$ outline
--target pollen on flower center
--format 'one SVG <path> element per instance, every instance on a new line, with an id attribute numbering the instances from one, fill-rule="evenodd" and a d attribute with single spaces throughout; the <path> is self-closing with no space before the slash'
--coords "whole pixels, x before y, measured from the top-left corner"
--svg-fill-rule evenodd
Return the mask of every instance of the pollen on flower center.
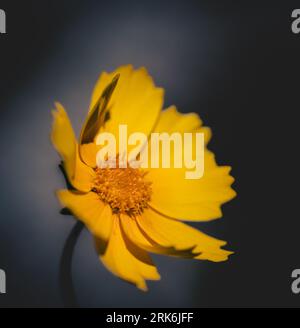
<path id="1" fill-rule="evenodd" d="M 146 172 L 141 170 L 142 169 L 128 167 L 126 168 L 120 168 L 95 168 L 96 176 L 94 182 L 94 186 L 93 190 L 99 195 L 101 200 L 110 205 L 114 213 L 119 213 L 126 214 L 130 216 L 140 215 L 147 206 L 150 200 L 152 191 L 150 182 L 145 179 Z"/>

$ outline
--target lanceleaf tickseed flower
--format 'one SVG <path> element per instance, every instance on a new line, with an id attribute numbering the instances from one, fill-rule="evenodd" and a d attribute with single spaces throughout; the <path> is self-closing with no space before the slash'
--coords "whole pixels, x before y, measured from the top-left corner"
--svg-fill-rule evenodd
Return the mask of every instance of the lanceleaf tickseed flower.
<path id="1" fill-rule="evenodd" d="M 181 221 L 207 221 L 222 217 L 221 205 L 235 197 L 235 192 L 230 188 L 233 178 L 229 175 L 230 167 L 217 165 L 213 153 L 206 148 L 204 153 L 205 169 L 203 178 L 194 180 L 185 179 L 185 170 L 176 168 L 136 169 L 130 168 L 97 168 L 96 163 L 96 154 L 99 148 L 95 142 L 96 136 L 103 131 L 113 133 L 118 141 L 119 124 L 127 124 L 129 133 L 142 132 L 148 136 L 152 132 L 182 133 L 187 132 L 204 132 L 206 146 L 211 136 L 210 129 L 202 126 L 202 121 L 196 113 L 180 114 L 173 105 L 162 112 L 163 98 L 163 90 L 156 87 L 145 68 L 134 70 L 131 65 L 119 67 L 114 73 L 102 73 L 93 91 L 89 113 L 77 143 L 70 121 L 63 107 L 58 103 L 53 113 L 54 118 L 51 137 L 54 146 L 62 158 L 64 171 L 72 188 L 58 191 L 57 195 L 62 205 L 67 208 L 80 220 L 85 224 L 94 237 L 97 251 L 102 262 L 113 274 L 135 285 L 142 290 L 147 290 L 146 280 L 159 280 L 160 276 L 149 254 L 154 253 L 194 259 L 207 260 L 215 262 L 225 261 L 232 252 L 222 249 L 226 242 L 211 237 L 187 225 Z"/>

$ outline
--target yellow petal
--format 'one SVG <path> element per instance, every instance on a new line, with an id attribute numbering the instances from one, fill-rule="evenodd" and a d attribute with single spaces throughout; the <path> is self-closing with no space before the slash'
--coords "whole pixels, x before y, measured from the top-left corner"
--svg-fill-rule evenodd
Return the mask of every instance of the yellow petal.
<path id="1" fill-rule="evenodd" d="M 122 79 L 128 79 L 129 75 L 131 74 L 133 69 L 132 65 L 124 65 L 126 66 L 121 66 L 117 69 L 111 73 L 103 72 L 100 74 L 99 78 L 96 83 L 94 89 L 92 93 L 89 111 L 92 111 L 95 107 L 96 103 L 98 102 L 99 98 L 105 89 L 109 84 L 115 76 L 122 75 Z M 119 77 L 118 84 L 120 84 L 120 79 Z"/>
<path id="2" fill-rule="evenodd" d="M 137 219 L 130 217 L 126 215 L 120 215 L 120 221 L 125 234 L 131 242 L 137 245 L 137 246 L 150 252 L 165 255 L 169 255 L 188 258 L 191 258 L 195 256 L 192 252 L 193 247 L 181 248 L 180 250 L 175 248 L 172 244 L 173 243 L 165 242 L 159 244 L 155 241 L 155 237 L 150 235 L 146 235 L 144 231 L 140 227 L 137 223 Z M 143 218 L 140 219 L 143 220 Z"/>
<path id="3" fill-rule="evenodd" d="M 231 168 L 227 166 L 218 166 L 215 161 L 214 154 L 205 148 L 204 153 L 204 175 L 199 179 L 187 179 L 185 175 L 190 169 L 184 168 L 167 168 L 149 169 L 148 178 L 152 183 L 152 188 L 153 192 L 150 204 L 150 206 L 165 215 L 179 220 L 204 221 L 215 219 L 222 216 L 221 205 L 230 200 L 236 195 L 231 186 L 234 180 L 229 174 Z M 169 133 L 178 132 L 182 134 L 182 139 L 184 130 L 193 134 L 193 158 L 195 158 L 195 137 L 198 132 L 204 133 L 205 145 L 209 140 L 211 135 L 210 130 L 204 127 L 199 127 L 200 121 L 196 114 L 189 117 L 184 114 L 179 114 L 173 108 L 163 112 L 156 128 L 154 132 L 161 132 L 163 131 Z M 168 120 L 165 118 L 170 118 L 172 125 L 168 126 Z M 171 152 L 171 156 L 175 153 L 172 146 Z"/>
<path id="4" fill-rule="evenodd" d="M 63 159 L 66 172 L 68 176 L 73 177 L 75 172 L 76 154 L 76 140 L 74 132 L 67 114 L 64 109 L 62 105 L 56 102 L 56 110 L 52 110 L 53 118 L 53 123 L 51 137 L 52 142 L 54 146 Z"/>
<path id="5" fill-rule="evenodd" d="M 144 211 L 143 215 L 137 218 L 138 223 L 147 236 L 151 236 L 158 244 L 166 246 L 172 245 L 175 249 L 183 249 L 192 248 L 196 259 L 204 259 L 217 262 L 226 260 L 232 252 L 221 249 L 222 246 L 226 245 L 226 242 L 217 239 L 207 235 L 183 223 L 167 218 L 160 214 L 150 209 Z"/>
<path id="6" fill-rule="evenodd" d="M 104 123 L 106 119 L 106 115 L 109 114 L 109 109 L 108 105 L 112 95 L 116 87 L 119 78 L 119 74 L 116 74 L 110 82 L 99 95 L 99 99 L 91 109 L 88 114 L 85 122 L 82 129 L 80 137 L 80 145 L 83 144 L 93 142 L 96 135 L 100 128 Z"/>
<path id="7" fill-rule="evenodd" d="M 124 124 L 128 125 L 128 135 L 134 132 L 141 132 L 147 135 L 151 132 L 157 120 L 162 108 L 163 100 L 163 89 L 155 87 L 152 79 L 145 68 L 134 70 L 130 64 L 119 68 L 111 73 L 102 73 L 94 89 L 91 101 L 90 110 L 94 107 L 99 97 L 105 88 L 116 75 L 120 74 L 119 80 L 115 90 L 108 104 L 109 112 L 109 119 L 105 124 L 103 129 L 107 132 L 114 133 L 118 143 L 119 130 L 119 125 Z"/>
<path id="8" fill-rule="evenodd" d="M 76 156 L 76 165 L 74 178 L 69 182 L 78 190 L 84 192 L 88 192 L 92 189 L 93 183 L 94 177 L 95 179 L 95 174 L 94 170 L 82 162 L 79 156 L 78 150 L 77 149 Z"/>
<path id="9" fill-rule="evenodd" d="M 162 112 L 158 122 L 154 130 L 156 132 L 162 132 L 160 133 L 166 132 L 170 133 L 175 132 L 189 132 L 194 130 L 198 128 L 202 125 L 202 121 L 197 113 L 189 113 L 183 114 L 178 112 L 175 106 L 171 106 Z"/>
<path id="10" fill-rule="evenodd" d="M 229 175 L 230 167 L 219 167 L 209 172 L 205 172 L 203 177 L 198 180 L 193 180 L 185 179 L 185 173 L 180 169 L 165 169 L 149 170 L 148 178 L 152 183 L 152 192 L 153 190 L 150 206 L 165 215 L 177 219 L 196 221 L 207 221 L 222 217 L 221 205 L 235 197 L 235 193 L 230 187 L 233 181 L 232 177 Z"/>
<path id="11" fill-rule="evenodd" d="M 94 236 L 101 239 L 101 240 L 108 241 L 111 231 L 113 219 L 112 218 L 112 212 L 110 207 L 102 202 L 97 194 L 93 192 L 91 192 L 84 194 L 67 190 L 61 190 L 56 193 L 59 199 L 63 206 L 67 207 L 76 217 L 84 223 Z"/>
<path id="12" fill-rule="evenodd" d="M 81 157 L 86 164 L 91 167 L 94 168 L 96 167 L 96 157 L 97 153 L 100 149 L 101 148 L 94 143 L 89 143 L 87 144 L 83 144 L 79 146 L 80 148 Z"/>
<path id="13" fill-rule="evenodd" d="M 63 161 L 63 166 L 69 181 L 73 187 L 81 191 L 87 192 L 91 189 L 93 177 L 94 177 L 94 171 L 90 168 L 81 162 L 78 155 L 78 147 L 73 129 L 67 114 L 62 105 L 56 102 L 56 110 L 52 110 L 53 118 L 53 124 L 51 134 L 51 139 L 54 146 L 57 151 L 61 157 Z"/>
<path id="14" fill-rule="evenodd" d="M 152 261 L 147 252 L 134 245 L 126 236 L 123 232 L 120 225 L 119 217 L 115 216 L 112 230 L 109 242 L 104 255 L 99 257 L 107 268 L 109 270 L 118 277 L 136 285 L 140 290 L 147 290 L 145 279 L 154 280 L 159 280 L 160 277 Z"/>

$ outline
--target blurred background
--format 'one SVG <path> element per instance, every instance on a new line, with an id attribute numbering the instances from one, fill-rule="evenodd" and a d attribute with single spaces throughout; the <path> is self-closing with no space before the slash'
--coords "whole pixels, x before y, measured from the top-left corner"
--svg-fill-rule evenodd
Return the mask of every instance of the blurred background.
<path id="1" fill-rule="evenodd" d="M 5 270 L 7 275 L 7 294 L 0 294 L 0 307 L 54 307 L 70 306 L 91 307 L 192 307 L 299 306 L 300 296 L 291 293 L 291 271 L 300 267 L 299 172 L 299 119 L 300 35 L 293 34 L 290 27 L 292 22 L 291 11 L 299 6 L 296 1 L 275 2 L 201 1 L 92 1 L 64 0 L 22 1 L 1 1 L 0 8 L 7 12 L 7 34 L 0 34 L 0 147 L 1 151 L 0 210 L 0 268 Z M 149 282 L 149 293 L 144 293 L 111 275 L 98 261 L 90 234 L 86 230 L 69 237 L 76 222 L 72 216 L 62 215 L 54 191 L 64 186 L 64 179 L 58 167 L 59 159 L 50 143 L 51 111 L 54 101 L 61 101 L 67 109 L 77 133 L 86 114 L 92 89 L 101 71 L 110 71 L 126 63 L 147 68 L 157 84 L 166 89 L 165 106 L 176 104 L 181 112 L 198 112 L 206 125 L 213 129 L 213 138 L 209 147 L 216 153 L 218 164 L 231 165 L 238 197 L 223 207 L 223 218 L 214 222 L 195 224 L 200 229 L 229 242 L 228 247 L 237 253 L 227 262 L 218 264 L 153 256 L 163 279 L 159 282 Z M 68 260 L 62 257 L 63 251 L 68 254 Z M 73 262 L 69 262 L 73 247 Z"/>

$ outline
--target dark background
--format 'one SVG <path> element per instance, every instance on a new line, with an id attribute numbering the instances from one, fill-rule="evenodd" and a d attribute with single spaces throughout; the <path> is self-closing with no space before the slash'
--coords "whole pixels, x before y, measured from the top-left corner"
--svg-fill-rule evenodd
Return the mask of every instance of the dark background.
<path id="1" fill-rule="evenodd" d="M 7 34 L 0 36 L 0 148 L 1 152 L 0 211 L 0 268 L 5 270 L 7 275 L 7 294 L 0 296 L 0 306 L 34 307 L 72 306 L 72 277 L 78 304 L 83 307 L 113 307 L 126 306 L 159 307 L 300 306 L 300 295 L 291 294 L 291 270 L 300 267 L 299 173 L 299 119 L 300 36 L 291 32 L 291 12 L 300 5 L 289 1 L 274 2 L 218 1 L 21 1 L 1 1 L 0 6 L 7 13 Z M 210 148 L 216 153 L 219 164 L 231 165 L 238 197 L 223 207 L 224 218 L 215 222 L 196 224 L 200 229 L 225 240 L 236 253 L 228 262 L 217 264 L 154 256 L 163 279 L 156 283 L 149 283 L 150 291 L 145 294 L 111 275 L 98 261 L 93 248 L 92 239 L 85 229 L 79 236 L 74 251 L 72 267 L 61 258 L 66 241 L 76 221 L 71 217 L 62 215 L 53 191 L 63 186 L 64 180 L 57 167 L 59 160 L 49 141 L 51 118 L 50 111 L 55 100 L 61 101 L 67 109 L 77 132 L 86 113 L 92 88 L 101 70 L 109 71 L 127 63 L 147 67 L 157 84 L 166 90 L 165 106 L 175 103 L 182 112 L 197 111 L 214 133 Z"/>

